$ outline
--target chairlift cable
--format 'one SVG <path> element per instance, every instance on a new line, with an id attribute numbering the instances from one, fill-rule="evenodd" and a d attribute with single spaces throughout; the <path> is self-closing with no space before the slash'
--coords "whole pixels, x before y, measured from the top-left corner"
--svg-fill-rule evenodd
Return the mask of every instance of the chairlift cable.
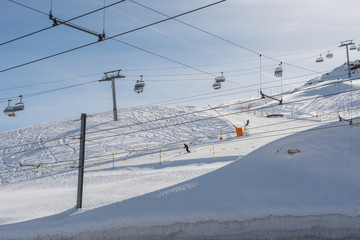
<path id="1" fill-rule="evenodd" d="M 97 73 L 85 75 L 77 77 L 73 77 L 64 79 L 50 81 L 46 82 L 30 84 L 26 85 L 13 87 L 5 88 L 0 89 L 0 91 L 12 90 L 17 89 L 23 88 L 36 86 L 49 84 L 58 82 L 62 82 L 77 79 L 79 79 L 96 75 L 102 74 L 102 71 L 101 73 Z"/>
<path id="2" fill-rule="evenodd" d="M 15 38 L 11 40 L 5 41 L 7 42 L 0 43 L 0 46 L 16 41 L 21 39 L 44 31 L 50 29 L 54 27 L 74 20 L 85 16 L 96 12 L 101 10 L 115 5 L 125 1 L 126 0 L 121 0 L 114 3 L 92 11 L 70 19 L 62 22 L 59 22 L 58 25 L 54 25 L 41 29 L 25 35 Z M 13 0 L 7 0 L 9 1 L 24 7 L 40 13 L 49 16 L 49 14 L 36 9 L 23 4 L 17 2 Z M 52 7 L 52 2 L 51 4 L 51 9 Z"/>
<path id="3" fill-rule="evenodd" d="M 187 26 L 207 34 L 236 46 L 252 53 L 257 54 L 255 55 L 260 55 L 261 53 L 236 43 L 214 34 L 209 32 L 205 30 L 195 26 L 182 21 L 178 19 L 172 19 Z M 139 3 L 133 0 L 129 0 L 129 1 L 138 5 L 145 8 L 164 16 L 167 16 L 168 18 L 168 15 L 149 7 Z M 316 73 L 320 74 L 319 73 L 319 72 L 306 68 L 289 63 L 285 63 L 284 61 L 284 64 L 297 68 L 308 71 Z M 268 59 L 278 62 L 280 61 L 272 57 L 266 55 L 262 55 Z"/>
<path id="4" fill-rule="evenodd" d="M 105 37 L 105 0 L 104 0 L 104 4 L 103 15 L 103 37 Z"/>
<path id="5" fill-rule="evenodd" d="M 204 99 L 208 99 L 210 97 L 201 98 L 197 99 L 193 99 L 181 101 L 181 100 L 207 95 L 212 95 L 216 93 L 212 92 L 208 92 L 210 93 L 199 94 L 191 96 L 174 99 L 157 102 L 149 104 L 142 105 L 136 106 L 139 107 L 146 106 L 150 105 L 168 103 L 172 103 L 172 104 L 185 102 L 192 101 L 200 100 Z M 88 82 L 58 88 L 46 90 L 44 91 L 27 94 L 24 95 L 25 98 L 30 97 L 32 97 L 57 91 L 70 88 L 93 83 L 93 82 L 97 82 L 99 80 L 96 80 Z M 16 96 L 12 97 L 8 97 L 2 98 L 0 99 L 0 103 L 5 102 L 9 99 L 15 99 L 18 97 Z M 225 92 L 232 91 L 238 89 L 242 89 L 242 87 L 237 88 L 230 89 L 226 90 L 221 91 Z M 231 95 L 236 94 L 250 92 L 247 90 L 230 94 Z M 290 85 L 304 83 L 304 80 L 299 82 L 287 84 L 285 85 Z M 41 84 L 36 84 L 30 85 L 28 86 L 33 86 L 44 84 L 48 84 L 46 83 L 39 83 Z M 222 94 L 224 95 L 214 96 L 217 97 L 228 96 L 229 94 Z M 278 85 L 276 86 L 270 86 L 265 88 L 271 88 L 278 87 Z M 50 82 L 50 83 L 54 82 L 63 81 L 63 80 L 57 80 Z M 291 78 L 284 79 L 287 80 L 297 78 L 297 77 L 293 77 Z M 255 84 L 251 84 L 253 85 L 248 85 L 248 87 L 255 86 L 257 85 Z M 270 83 L 275 82 L 278 80 L 273 80 L 275 81 L 267 82 L 267 84 Z M 299 76 L 299 77 L 303 77 L 309 75 L 307 74 L 308 75 L 303 75 Z M 86 76 L 91 76 L 96 74 L 90 74 L 92 75 L 88 75 Z M 69 80 L 74 78 L 68 78 L 70 79 L 65 79 L 65 80 Z M 357 80 L 359 79 L 355 79 L 353 80 Z M 335 83 L 331 83 L 329 84 L 333 84 Z M 347 81 L 349 80 L 344 80 Z M 176 101 L 178 102 L 173 102 Z"/>
<path id="6" fill-rule="evenodd" d="M 18 2 L 14 0 L 7 0 L 9 1 L 16 4 L 29 9 L 44 15 L 48 16 L 48 13 L 44 12 L 39 10 L 26 5 Z M 51 5 L 52 7 L 52 2 Z"/>
<path id="7" fill-rule="evenodd" d="M 37 96 L 41 95 L 58 91 L 75 87 L 77 87 L 93 83 L 98 82 L 98 80 L 92 80 L 92 81 L 76 84 L 63 87 L 52 89 L 42 91 L 38 92 L 31 93 L 27 94 L 22 94 L 23 98 L 28 98 Z M 13 99 L 18 97 L 12 97 L 9 99 Z M 5 98 L 1 99 L 0 98 L 0 102 L 5 99 Z"/>
<path id="8" fill-rule="evenodd" d="M 221 0 L 216 2 L 185 12 L 171 17 L 170 17 L 151 23 L 131 30 L 121 33 L 112 36 L 104 39 L 101 42 L 111 39 L 137 31 L 165 22 L 194 12 L 207 8 L 225 1 L 227 0 Z M 54 54 L 44 57 L 37 59 L 8 68 L 0 70 L 0 73 L 4 72 L 21 67 L 41 61 L 57 56 L 77 50 L 99 43 L 99 41 L 95 41 L 97 42 L 93 42 L 86 44 L 70 49 Z M 82 15 L 81 16 L 84 16 L 94 12 L 97 11 L 101 10 L 102 8 L 90 12 Z M 71 19 L 72 20 L 73 20 L 80 17 L 79 15 L 78 17 Z M 118 2 L 122 2 L 126 0 L 122 0 Z M 116 4 L 117 3 L 114 3 L 110 5 Z M 109 5 L 107 7 L 111 6 Z"/>
<path id="9" fill-rule="evenodd" d="M 28 94 L 24 94 L 25 98 L 30 97 L 36 96 L 44 94 L 51 92 L 56 92 L 54 91 L 62 90 L 66 88 L 70 88 L 79 86 L 79 84 L 74 84 L 76 85 L 72 85 L 64 87 L 46 90 L 41 92 L 37 92 Z M 44 83 L 35 84 L 24 86 L 22 87 L 25 87 L 42 85 L 60 81 L 71 80 L 75 78 L 67 78 L 69 79 L 57 80 L 53 81 Z M 199 94 L 191 96 L 185 97 L 186 98 L 191 98 L 206 95 L 211 95 L 215 93 L 213 92 L 208 92 L 210 93 Z M 151 104 L 157 104 L 175 101 L 184 99 L 184 97 L 180 98 L 153 103 Z M 0 102 L 5 102 L 5 100 L 10 99 L 15 99 L 18 97 L 16 96 L 12 96 L 14 97 L 10 97 L 0 98 Z M 232 88 L 234 89 L 223 90 L 223 92 L 225 92 L 232 91 L 238 89 L 242 89 L 242 87 Z M 97 80 L 93 80 L 95 81 L 84 82 L 86 83 L 81 83 L 80 85 L 90 84 L 91 83 L 99 81 Z M 0 89 L 1 90 L 8 90 L 12 89 L 23 88 L 21 87 L 14 87 L 16 88 Z M 97 74 L 89 74 L 91 75 L 81 76 L 83 77 L 92 76 Z M 256 84 L 252 84 L 247 87 L 256 86 Z M 246 91 L 242 91 L 242 93 L 247 92 L 249 91 L 247 89 Z M 303 83 L 303 81 L 299 82 L 296 83 Z M 277 86 L 272 86 L 268 88 L 275 87 Z M 146 106 L 148 105 L 144 105 L 142 106 Z M 304 76 L 299 76 L 302 77 Z"/>
<path id="10" fill-rule="evenodd" d="M 78 136 L 66 136 L 68 137 L 64 137 L 58 138 L 50 139 L 39 142 L 33 142 L 18 144 L 19 145 L 7 146 L 3 147 L 3 150 L 12 149 L 12 148 L 21 147 L 32 145 L 41 144 L 55 141 L 67 139 L 73 140 Z M 65 143 L 67 144 L 58 144 L 54 146 L 50 146 L 46 148 L 52 147 L 67 146 L 70 144 L 70 143 Z M 37 149 L 31 149 L 35 151 L 41 149 L 46 149 L 44 148 L 41 148 Z M 72 144 L 77 144 L 77 142 L 75 143 L 71 143 Z M 25 151 L 26 153 L 26 150 Z"/>
<path id="11" fill-rule="evenodd" d="M 213 74 L 202 70 L 200 69 L 189 65 L 176 60 L 170 58 L 153 52 L 140 47 L 134 45 L 123 41 L 115 38 L 112 38 L 112 40 L 116 41 L 123 44 L 137 49 L 145 52 L 159 57 L 175 63 L 186 67 L 194 70 L 211 76 L 215 77 L 217 76 Z"/>

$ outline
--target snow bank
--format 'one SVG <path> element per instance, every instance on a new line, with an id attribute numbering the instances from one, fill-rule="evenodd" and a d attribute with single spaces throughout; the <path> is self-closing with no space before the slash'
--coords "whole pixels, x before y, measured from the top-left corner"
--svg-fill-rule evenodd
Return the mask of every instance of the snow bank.
<path id="1" fill-rule="evenodd" d="M 129 227 L 99 231 L 83 232 L 68 237 L 58 235 L 44 236 L 38 236 L 36 240 L 56 240 L 60 239 L 67 240 L 84 240 L 125 239 L 130 240 L 145 239 L 149 240 L 176 239 L 182 240 L 195 239 L 214 239 L 231 240 L 235 239 L 239 240 L 244 239 L 336 239 L 358 239 L 360 235 L 360 230 L 358 227 L 360 223 L 360 217 L 352 217 L 336 214 L 331 215 L 311 216 L 300 217 L 302 216 L 269 216 L 265 218 L 258 218 L 245 221 L 228 221 L 224 222 L 214 221 L 205 221 L 193 223 L 176 223 L 169 225 L 146 227 Z"/>
<path id="2" fill-rule="evenodd" d="M 211 238 L 231 239 L 262 236 L 269 234 L 278 237 L 315 235 L 325 239 L 329 234 L 332 238 L 354 236 L 360 237 L 359 231 L 360 197 L 360 167 L 359 160 L 360 150 L 357 145 L 360 139 L 358 122 L 351 127 L 341 122 L 329 125 L 324 129 L 313 131 L 305 131 L 273 142 L 222 168 L 186 182 L 131 199 L 85 212 L 72 210 L 53 216 L 21 223 L 0 226 L 0 231 L 4 237 L 26 238 L 39 235 L 47 239 L 51 235 L 58 234 L 67 236 L 71 239 L 100 239 L 105 236 L 116 237 L 122 236 L 137 238 L 143 236 L 147 239 L 155 238 L 202 239 L 207 236 Z M 299 149 L 293 154 L 289 154 L 288 149 Z"/>

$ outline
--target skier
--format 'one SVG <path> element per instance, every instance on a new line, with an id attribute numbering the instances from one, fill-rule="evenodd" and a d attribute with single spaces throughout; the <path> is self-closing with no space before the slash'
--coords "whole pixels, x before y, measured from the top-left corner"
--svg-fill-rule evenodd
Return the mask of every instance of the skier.
<path id="1" fill-rule="evenodd" d="M 190 153 L 190 150 L 189 150 L 187 145 L 184 143 L 184 148 L 186 149 L 187 153 Z"/>
<path id="2" fill-rule="evenodd" d="M 246 126 L 250 125 L 249 124 L 249 120 L 248 119 L 245 125 Z"/>

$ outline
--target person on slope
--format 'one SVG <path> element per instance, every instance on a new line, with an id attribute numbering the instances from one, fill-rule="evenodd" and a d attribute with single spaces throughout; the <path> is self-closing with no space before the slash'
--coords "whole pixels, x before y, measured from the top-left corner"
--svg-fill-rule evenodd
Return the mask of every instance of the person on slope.
<path id="1" fill-rule="evenodd" d="M 186 149 L 187 153 L 190 153 L 190 151 L 188 147 L 189 146 L 184 143 L 184 149 Z"/>

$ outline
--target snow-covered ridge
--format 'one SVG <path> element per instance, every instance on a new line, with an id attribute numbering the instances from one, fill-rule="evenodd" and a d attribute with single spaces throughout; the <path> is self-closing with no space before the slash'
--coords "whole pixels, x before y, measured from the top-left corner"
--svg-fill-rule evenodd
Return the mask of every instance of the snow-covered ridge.
<path id="1" fill-rule="evenodd" d="M 304 86 L 312 85 L 315 85 L 319 83 L 329 81 L 341 79 L 349 79 L 348 74 L 348 68 L 347 63 L 344 63 L 344 64 L 338 67 L 337 67 L 331 71 L 324 74 L 319 77 L 309 80 L 306 84 L 305 82 Z M 360 65 L 360 60 L 356 60 L 354 61 L 350 61 L 349 63 L 351 71 L 351 78 L 354 79 L 360 78 L 360 69 L 359 71 Z"/>

